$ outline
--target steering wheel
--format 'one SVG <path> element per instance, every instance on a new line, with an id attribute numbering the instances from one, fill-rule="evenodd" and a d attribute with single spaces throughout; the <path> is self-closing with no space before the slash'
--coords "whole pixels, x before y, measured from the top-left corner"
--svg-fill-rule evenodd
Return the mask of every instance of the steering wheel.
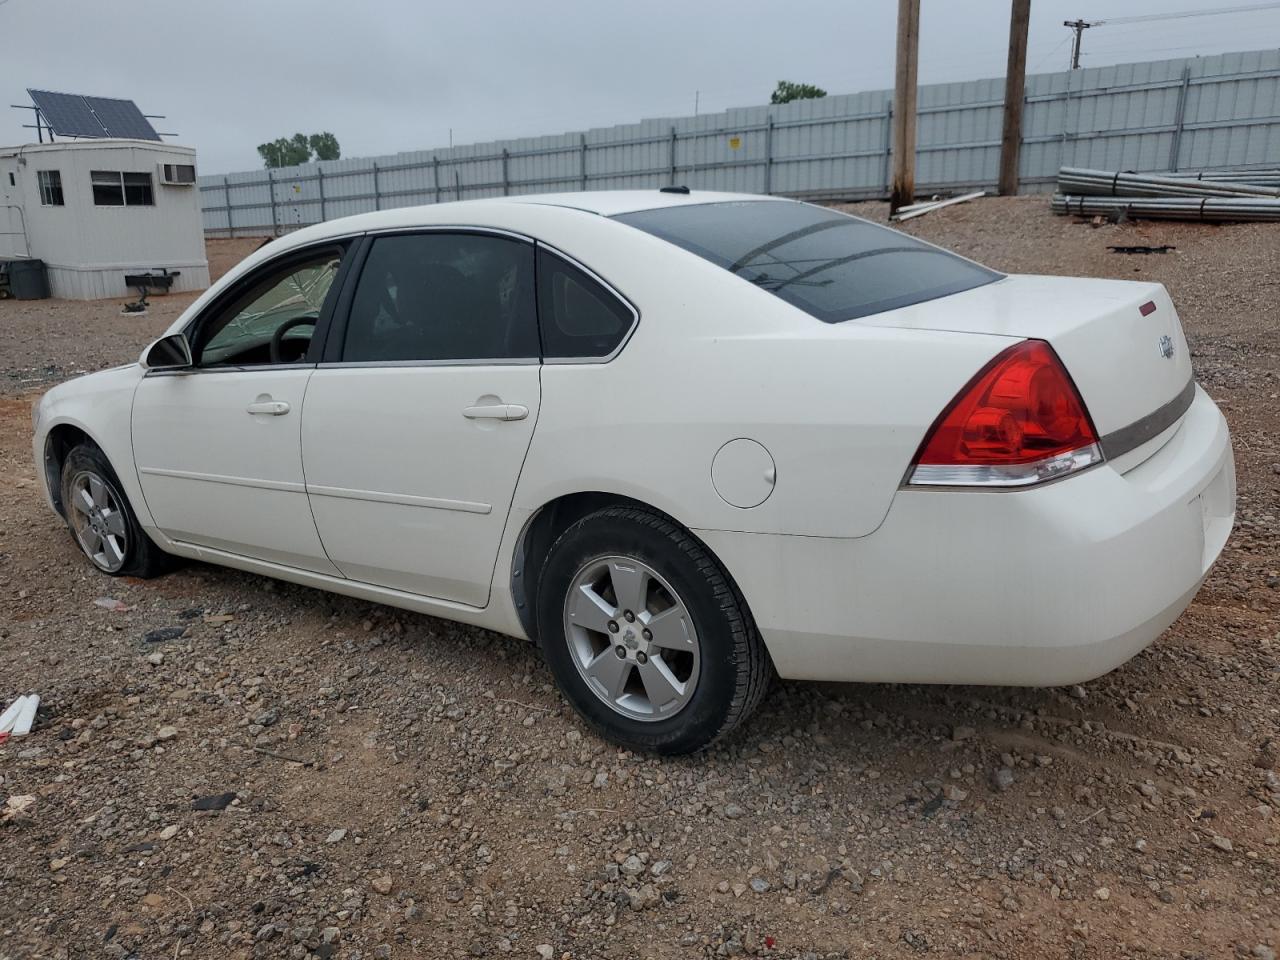
<path id="1" fill-rule="evenodd" d="M 290 330 L 300 326 L 309 325 L 314 327 L 317 323 L 317 318 L 310 316 L 302 316 L 290 319 L 279 326 L 275 331 L 270 342 L 269 354 L 271 363 L 276 364 L 283 362 L 281 355 L 284 335 Z"/>

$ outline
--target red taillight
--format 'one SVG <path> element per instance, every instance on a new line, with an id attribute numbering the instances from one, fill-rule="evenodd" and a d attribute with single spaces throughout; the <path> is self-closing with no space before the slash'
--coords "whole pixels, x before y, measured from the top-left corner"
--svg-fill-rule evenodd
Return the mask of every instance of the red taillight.
<path id="1" fill-rule="evenodd" d="M 918 452 L 908 482 L 912 484 L 1020 486 L 1056 477 L 1102 461 L 1096 433 L 1080 396 L 1057 355 L 1045 340 L 1026 340 L 1005 350 L 980 371 L 939 416 Z"/>

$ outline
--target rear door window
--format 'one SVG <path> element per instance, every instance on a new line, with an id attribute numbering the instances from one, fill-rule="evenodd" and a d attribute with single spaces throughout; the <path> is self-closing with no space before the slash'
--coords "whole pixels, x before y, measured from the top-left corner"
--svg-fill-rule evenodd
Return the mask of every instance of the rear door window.
<path id="1" fill-rule="evenodd" d="M 376 237 L 365 262 L 352 301 L 341 359 L 346 362 L 397 362 L 410 361 L 475 362 L 538 359 L 539 351 L 534 289 L 534 248 L 530 242 L 489 234 L 429 232 Z"/>
<path id="2" fill-rule="evenodd" d="M 829 324 L 863 317 L 968 290 L 998 280 L 1001 274 L 894 230 L 824 208 L 796 202 L 763 200 L 673 206 L 618 215 L 615 219 L 649 233 L 711 261 Z"/>

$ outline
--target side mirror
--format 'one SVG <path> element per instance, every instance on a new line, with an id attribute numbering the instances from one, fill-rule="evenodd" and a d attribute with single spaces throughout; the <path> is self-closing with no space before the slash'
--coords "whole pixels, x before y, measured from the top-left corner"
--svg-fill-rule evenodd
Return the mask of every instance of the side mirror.
<path id="1" fill-rule="evenodd" d="M 193 360 L 189 342 L 184 333 L 177 333 L 162 338 L 154 342 L 145 350 L 141 359 L 142 366 L 147 369 L 185 369 L 193 366 Z"/>

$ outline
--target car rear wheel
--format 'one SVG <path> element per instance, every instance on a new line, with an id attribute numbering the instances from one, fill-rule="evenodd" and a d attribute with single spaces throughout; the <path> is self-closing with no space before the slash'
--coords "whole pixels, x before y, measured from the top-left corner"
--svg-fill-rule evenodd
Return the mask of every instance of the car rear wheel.
<path id="1" fill-rule="evenodd" d="M 571 525 L 553 544 L 544 565 L 538 588 L 539 637 L 548 663 L 565 697 L 600 734 L 629 748 L 677 755 L 700 749 L 737 726 L 759 704 L 772 674 L 772 664 L 739 592 L 704 546 L 669 519 L 635 507 L 613 507 L 600 510 Z"/>
<path id="2" fill-rule="evenodd" d="M 112 576 L 152 577 L 168 570 L 173 559 L 158 548 L 143 531 L 110 464 L 100 449 L 88 444 L 82 444 L 70 450 L 63 464 L 61 479 L 61 499 L 67 523 L 78 545 L 98 570 Z"/>

